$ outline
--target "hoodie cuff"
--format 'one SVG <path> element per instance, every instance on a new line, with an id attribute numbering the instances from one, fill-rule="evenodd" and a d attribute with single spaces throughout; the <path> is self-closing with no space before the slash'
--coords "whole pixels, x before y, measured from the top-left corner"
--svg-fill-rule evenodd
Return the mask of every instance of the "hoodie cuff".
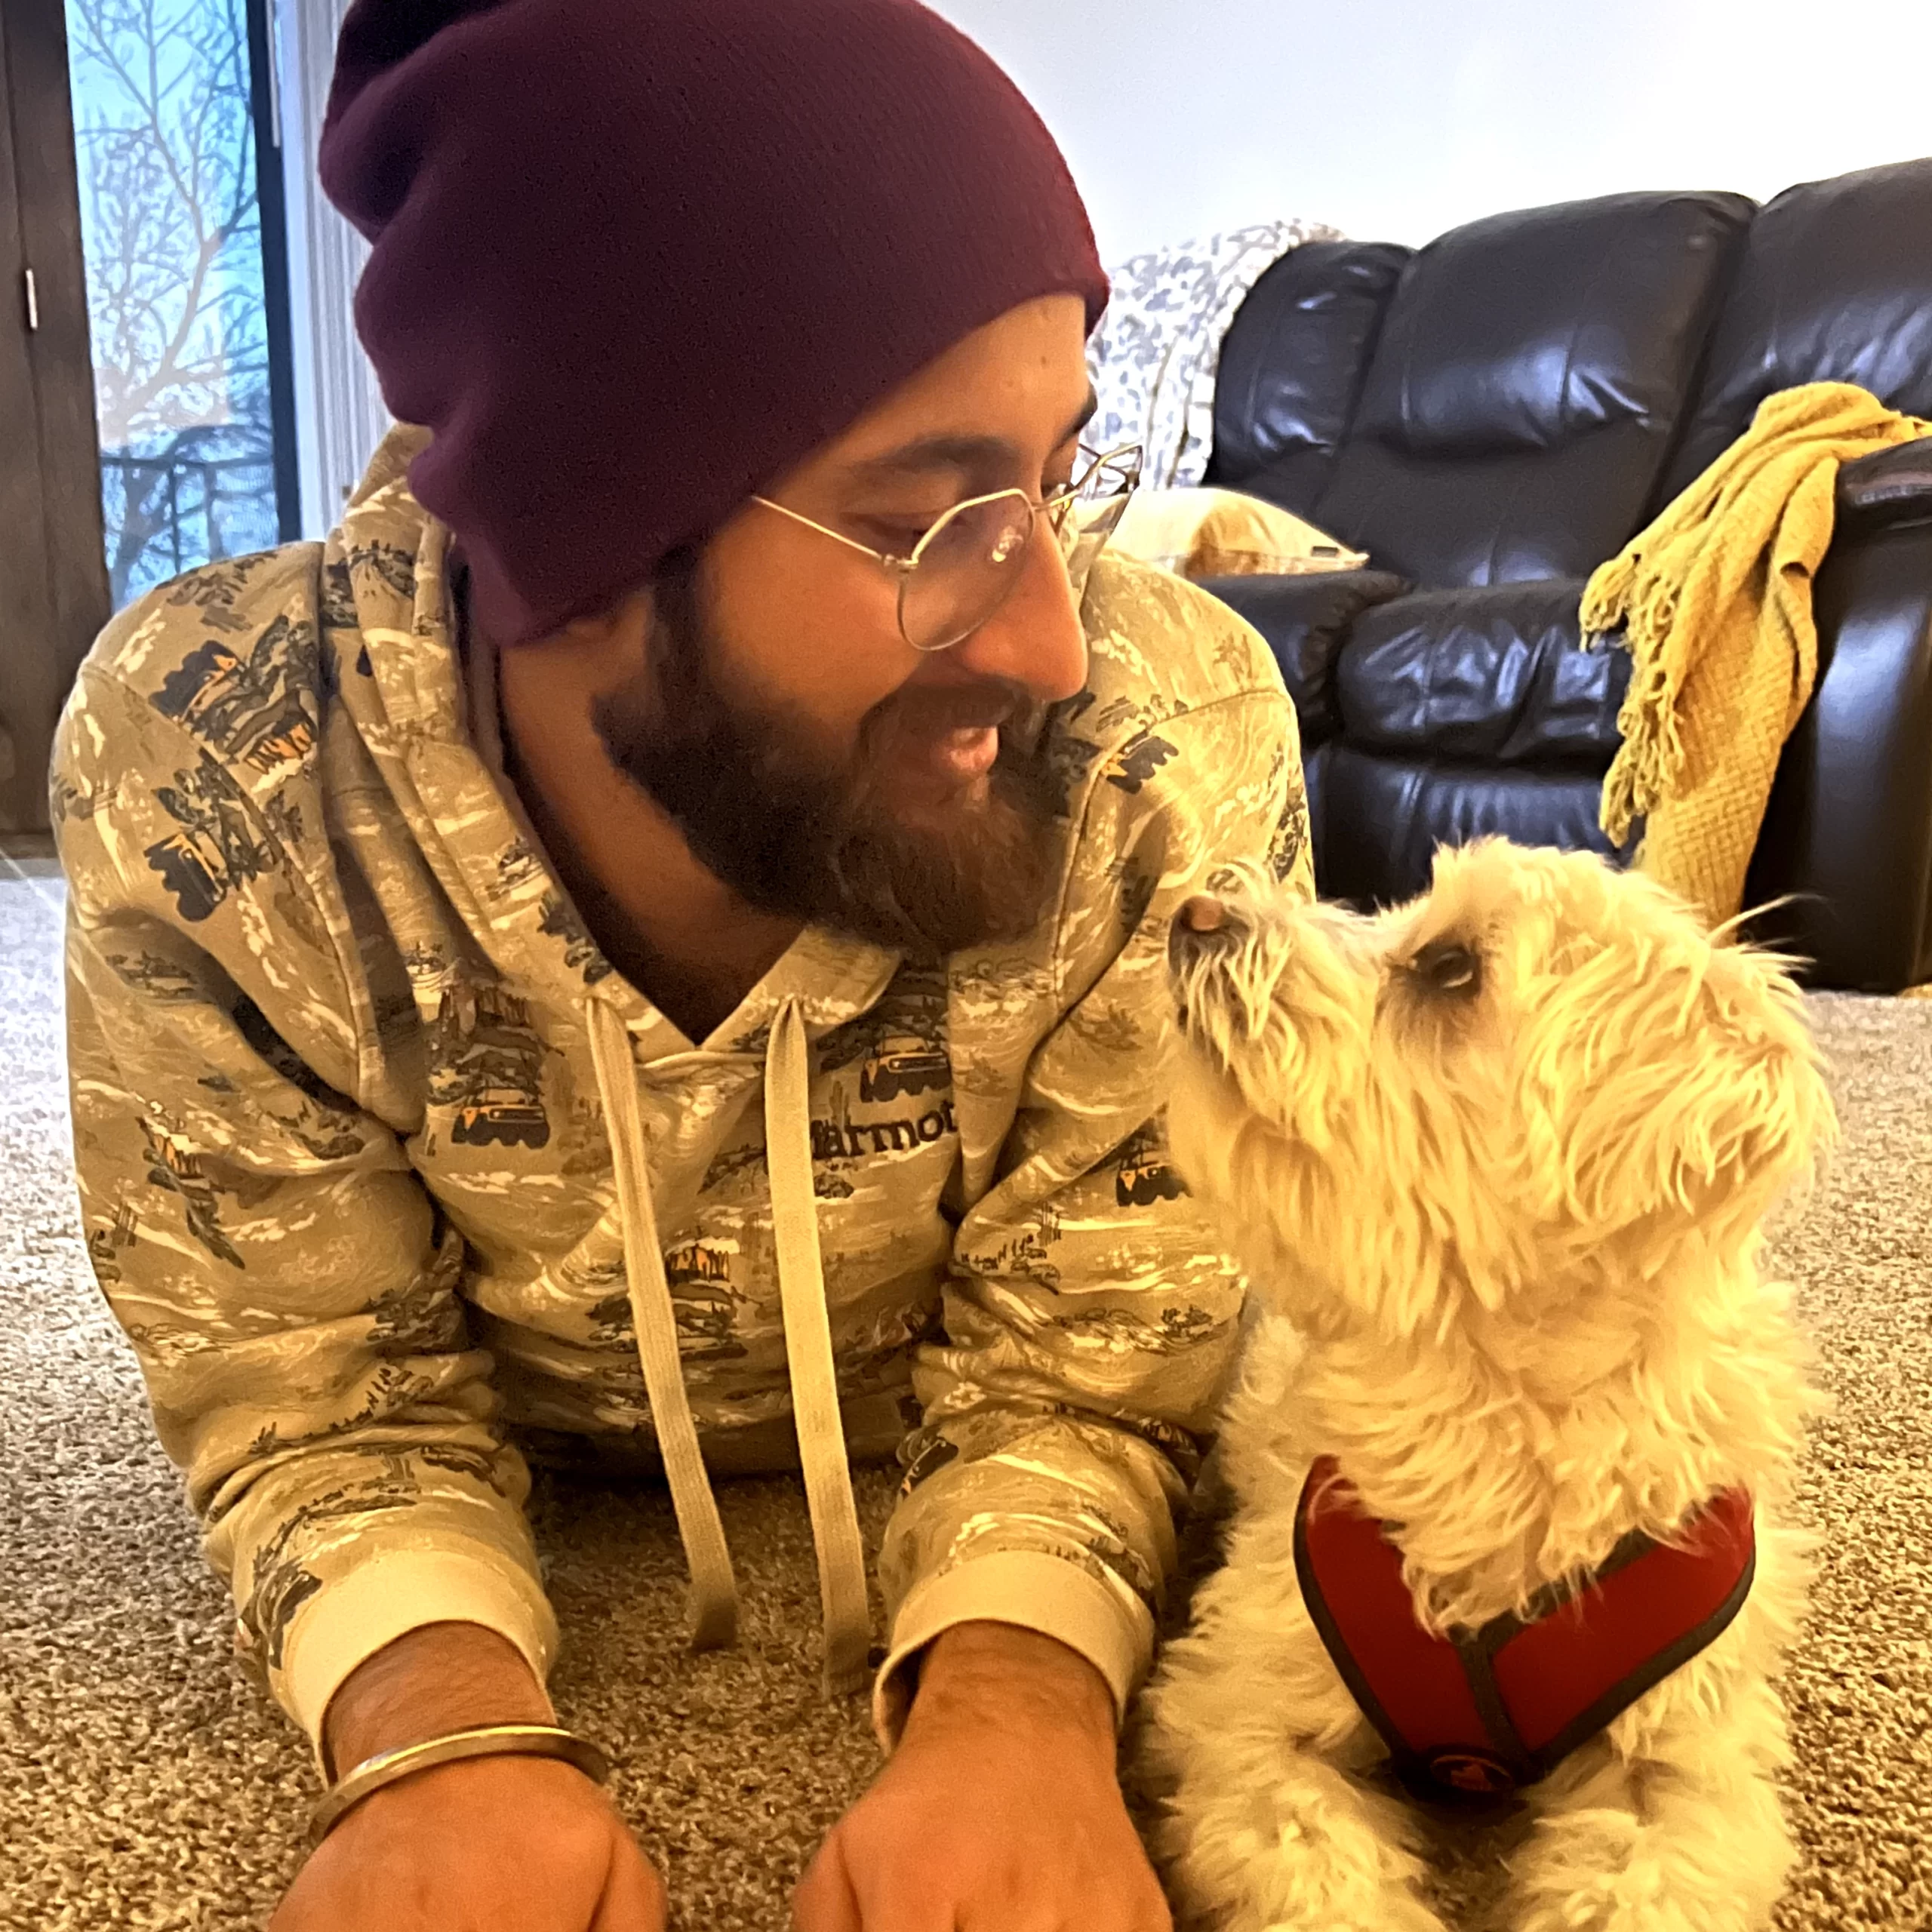
<path id="1" fill-rule="evenodd" d="M 946 1629 L 967 1622 L 987 1621 L 1014 1625 L 1057 1639 L 1084 1657 L 1100 1672 L 1112 1694 L 1117 1730 L 1130 1700 L 1151 1666 L 1154 1637 L 1153 1618 L 1141 1601 L 1121 1586 L 1112 1588 L 1071 1561 L 1034 1550 L 987 1553 L 934 1577 L 910 1592 L 895 1618 L 889 1653 L 875 1681 L 872 1710 L 875 1734 L 888 1754 L 896 1747 L 912 1700 L 918 1654 Z"/>
<path id="2" fill-rule="evenodd" d="M 296 1614 L 284 1637 L 282 1664 L 275 1686 L 279 1703 L 309 1739 L 318 1774 L 328 1782 L 321 1748 L 321 1727 L 332 1696 L 359 1665 L 411 1629 L 441 1622 L 472 1622 L 497 1632 L 519 1649 L 540 1683 L 546 1681 L 558 1644 L 555 1614 L 536 1580 L 507 1566 L 500 1554 L 445 1549 L 377 1554 L 315 1594 Z"/>

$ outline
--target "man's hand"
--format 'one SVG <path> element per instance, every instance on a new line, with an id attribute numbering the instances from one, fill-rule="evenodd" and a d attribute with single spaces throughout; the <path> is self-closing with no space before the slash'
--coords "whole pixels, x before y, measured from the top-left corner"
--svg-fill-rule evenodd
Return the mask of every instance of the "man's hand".
<path id="1" fill-rule="evenodd" d="M 270 1922 L 269 1932 L 663 1932 L 666 1921 L 662 1885 L 614 1810 L 592 1781 L 562 1761 L 493 1757 L 436 1767 L 375 1792 L 347 1815 L 309 1860 Z"/>
<path id="2" fill-rule="evenodd" d="M 438 1766 L 385 1786 L 352 1807 L 308 1860 L 271 1921 L 268 1932 L 665 1932 L 663 1887 L 614 1807 L 592 1780 L 560 1760 L 492 1756 Z M 448 1623 L 413 1630 L 361 1666 L 332 1700 L 324 1732 L 328 1757 L 339 1774 L 382 1750 L 481 1724 L 555 1721 L 546 1695 L 521 1656 L 503 1638 L 475 1625 Z"/>
<path id="3" fill-rule="evenodd" d="M 1091 1665 L 1057 1641 L 1011 1626 L 976 1623 L 946 1631 L 925 1653 L 918 1694 L 897 1752 L 869 1792 L 837 1826 L 800 1885 L 793 1906 L 795 1932 L 1171 1932 L 1171 1914 L 1125 1810 L 1117 1777 L 1112 1694 Z"/>

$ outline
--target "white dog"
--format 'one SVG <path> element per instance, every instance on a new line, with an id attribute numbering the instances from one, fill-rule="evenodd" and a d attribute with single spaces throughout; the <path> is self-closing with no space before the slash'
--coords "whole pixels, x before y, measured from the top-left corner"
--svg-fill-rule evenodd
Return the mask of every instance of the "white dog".
<path id="1" fill-rule="evenodd" d="M 1771 956 L 1717 943 L 1663 889 L 1592 858 L 1490 841 L 1440 855 L 1426 898 L 1373 918 L 1254 893 L 1189 902 L 1171 945 L 1185 1051 L 1169 1114 L 1174 1157 L 1247 1269 L 1263 1310 L 1226 1417 L 1220 1454 L 1235 1506 L 1225 1556 L 1148 1693 L 1146 1752 L 1163 1813 L 1156 1839 L 1186 1921 L 1232 1932 L 1438 1932 L 1419 1891 L 1420 1815 L 1402 1793 L 1518 1790 L 1534 1821 L 1510 1859 L 1505 1921 L 1521 1932 L 1740 1932 L 1765 1925 L 1794 1857 L 1774 1783 L 1789 1751 L 1776 1679 L 1801 1617 L 1810 1561 L 1786 1509 L 1811 1395 L 1785 1287 L 1760 1276 L 1761 1221 L 1833 1130 L 1831 1103 L 1795 987 Z"/>

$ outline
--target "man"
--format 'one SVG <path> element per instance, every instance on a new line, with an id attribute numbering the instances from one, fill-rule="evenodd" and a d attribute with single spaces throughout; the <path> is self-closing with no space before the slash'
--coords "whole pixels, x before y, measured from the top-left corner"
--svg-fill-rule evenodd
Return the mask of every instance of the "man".
<path id="1" fill-rule="evenodd" d="M 1167 1917 L 1115 1782 L 1115 1727 L 1151 1653 L 1154 1605 L 1238 1309 L 1240 1282 L 1162 1159 L 1157 1128 L 1166 928 L 1194 881 L 1226 860 L 1308 879 L 1293 712 L 1260 641 L 1204 594 L 1097 551 L 1127 475 L 1081 466 L 1084 339 L 1106 299 L 1086 217 L 1052 142 L 1004 75 L 912 0 L 361 0 L 346 23 L 321 158 L 325 183 L 374 245 L 357 313 L 398 430 L 328 541 L 195 571 L 118 618 L 86 664 L 64 722 L 53 793 L 66 870 L 75 1140 L 90 1251 L 238 1607 L 237 1643 L 349 1798 L 275 1918 L 275 1932 L 641 1932 L 663 1925 L 662 1888 L 581 1758 L 505 1754 L 494 1727 L 552 1722 L 543 1681 L 558 1641 L 524 1519 L 528 1461 L 665 1472 L 689 1555 L 698 1641 L 729 1641 L 736 1595 L 707 1474 L 802 1466 L 820 1562 L 832 1687 L 867 1675 L 869 1629 L 848 1461 L 902 1454 L 908 1469 L 881 1561 L 891 1621 L 873 1697 L 888 1765 L 805 1875 L 795 1909 L 805 1932 L 1152 1932 Z"/>

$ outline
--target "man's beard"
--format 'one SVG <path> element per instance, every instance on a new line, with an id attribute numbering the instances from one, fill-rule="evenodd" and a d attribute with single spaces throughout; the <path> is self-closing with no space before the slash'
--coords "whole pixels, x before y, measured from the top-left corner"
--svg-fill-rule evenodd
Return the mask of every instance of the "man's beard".
<path id="1" fill-rule="evenodd" d="M 729 696 L 714 675 L 718 653 L 705 616 L 697 555 L 685 551 L 667 560 L 656 580 L 652 663 L 635 683 L 598 701 L 592 721 L 612 761 L 672 817 L 696 857 L 748 904 L 763 912 L 828 928 L 930 962 L 969 946 L 1019 940 L 1038 924 L 1054 887 L 1062 837 L 1058 798 L 1023 694 L 1004 683 L 895 693 L 866 714 L 850 758 L 829 760 L 785 713 Z M 943 821 L 910 825 L 894 813 L 881 781 L 907 740 L 999 721 L 1001 748 L 983 793 L 949 808 Z"/>

